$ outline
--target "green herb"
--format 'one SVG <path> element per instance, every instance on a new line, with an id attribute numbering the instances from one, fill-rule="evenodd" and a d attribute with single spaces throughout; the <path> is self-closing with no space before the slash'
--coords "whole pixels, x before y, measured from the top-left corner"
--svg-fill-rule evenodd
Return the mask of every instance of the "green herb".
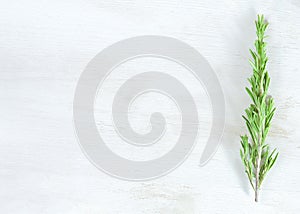
<path id="1" fill-rule="evenodd" d="M 253 70 L 253 74 L 248 80 L 251 86 L 251 88 L 246 87 L 246 90 L 252 101 L 249 107 L 245 111 L 246 115 L 243 116 L 250 136 L 249 138 L 248 135 L 241 136 L 241 144 L 240 155 L 245 167 L 245 171 L 252 187 L 255 192 L 255 201 L 258 202 L 258 193 L 262 183 L 267 173 L 274 164 L 278 156 L 278 152 L 276 150 L 270 151 L 269 145 L 266 143 L 266 139 L 275 110 L 273 99 L 268 93 L 268 90 L 270 82 L 270 78 L 266 67 L 268 60 L 266 53 L 265 31 L 268 25 L 263 15 L 258 15 L 258 19 L 255 21 L 256 27 L 257 40 L 255 42 L 255 50 L 250 50 L 253 59 L 249 61 Z"/>

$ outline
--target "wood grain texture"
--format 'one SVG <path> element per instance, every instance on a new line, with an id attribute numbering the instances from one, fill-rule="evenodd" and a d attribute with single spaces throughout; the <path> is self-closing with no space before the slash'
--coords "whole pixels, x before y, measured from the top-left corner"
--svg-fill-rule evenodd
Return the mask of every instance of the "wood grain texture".
<path id="1" fill-rule="evenodd" d="M 300 125 L 300 88 L 299 84 L 300 22 L 300 3 L 296 0 L 266 2 L 260 1 L 201 1 L 189 0 L 185 1 L 109 0 L 38 1 L 34 0 L 23 1 L 15 0 L 0 2 L 0 193 L 0 213 L 98 213 L 103 214 L 128 213 L 132 214 L 173 213 L 299 213 L 300 209 L 299 199 L 300 195 L 300 134 L 297 130 Z M 164 177 L 151 181 L 138 183 L 118 180 L 107 175 L 98 170 L 91 164 L 80 150 L 73 127 L 72 105 L 75 88 L 79 77 L 88 62 L 100 51 L 111 44 L 129 37 L 148 34 L 170 36 L 181 40 L 196 48 L 208 60 L 220 79 L 226 97 L 226 125 L 221 147 L 211 161 L 204 167 L 198 167 L 200 157 L 209 133 L 211 122 L 211 111 L 208 100 L 202 87 L 194 83 L 190 75 L 182 75 L 185 71 L 163 62 L 155 63 L 137 63 L 123 69 L 123 73 L 145 69 L 160 69 L 166 71 L 171 71 L 189 85 L 199 108 L 200 132 L 197 145 L 187 160 L 176 170 Z M 253 193 L 249 185 L 239 157 L 239 135 L 246 131 L 241 116 L 250 101 L 243 89 L 247 83 L 246 78 L 250 76 L 251 70 L 247 61 L 249 57 L 248 50 L 252 46 L 255 36 L 253 21 L 258 13 L 264 13 L 271 24 L 268 33 L 269 70 L 271 77 L 271 92 L 278 107 L 268 141 L 272 146 L 276 146 L 280 152 L 278 161 L 267 177 L 258 204 L 254 202 Z M 168 113 L 170 131 L 161 145 L 149 152 L 149 157 L 153 157 L 160 151 L 166 151 L 177 135 L 177 125 L 178 112 L 165 100 L 164 112 Z M 147 131 L 147 121 L 149 114 L 149 108 L 143 109 L 149 101 L 145 98 L 135 105 L 137 110 L 131 114 L 133 126 L 140 131 Z M 106 130 L 105 137 L 111 142 L 119 142 L 108 117 L 102 120 L 109 110 L 100 109 L 106 106 L 97 106 L 95 114 L 99 128 Z M 116 75 L 110 77 L 101 99 L 108 99 L 127 75 Z M 115 144 L 113 148 L 126 156 L 126 149 Z M 153 96 L 154 101 L 164 98 Z M 137 157 L 127 151 L 127 156 Z"/>

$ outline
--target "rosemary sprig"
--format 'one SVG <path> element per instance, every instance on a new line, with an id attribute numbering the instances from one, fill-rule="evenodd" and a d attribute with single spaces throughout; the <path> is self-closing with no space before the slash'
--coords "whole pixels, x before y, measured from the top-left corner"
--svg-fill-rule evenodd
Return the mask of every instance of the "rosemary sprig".
<path id="1" fill-rule="evenodd" d="M 278 156 L 278 153 L 275 148 L 271 153 L 268 143 L 265 142 L 275 110 L 273 99 L 268 93 L 268 90 L 270 82 L 270 78 L 266 67 L 268 60 L 266 53 L 265 31 L 268 25 L 263 15 L 258 15 L 258 19 L 255 21 L 257 38 L 255 42 L 255 50 L 249 50 L 253 59 L 249 61 L 254 73 L 248 80 L 251 86 L 250 88 L 246 87 L 246 90 L 252 101 L 249 107 L 245 111 L 246 115 L 243 116 L 250 136 L 249 138 L 248 135 L 241 136 L 241 144 L 240 155 L 245 167 L 245 171 L 252 187 L 255 192 L 255 201 L 258 202 L 258 193 L 262 183 L 267 173 L 271 168 L 275 162 Z"/>

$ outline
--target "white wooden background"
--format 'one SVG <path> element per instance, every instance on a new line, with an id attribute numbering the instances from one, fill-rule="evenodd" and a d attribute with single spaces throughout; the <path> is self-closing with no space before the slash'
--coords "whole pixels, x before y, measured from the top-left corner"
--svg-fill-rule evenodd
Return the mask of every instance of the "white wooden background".
<path id="1" fill-rule="evenodd" d="M 26 0 L 0 0 L 0 213 L 97 213 L 104 214 L 201 213 L 300 213 L 300 145 L 298 128 L 300 127 L 300 75 L 299 70 L 300 58 L 300 4 L 299 0 L 271 1 L 177 0 L 162 1 L 158 0 Z M 151 181 L 138 183 L 118 180 L 107 175 L 95 168 L 82 153 L 76 139 L 72 118 L 72 102 L 77 80 L 88 62 L 104 48 L 115 42 L 134 36 L 151 34 L 169 36 L 179 39 L 196 48 L 209 62 L 218 75 L 226 97 L 226 125 L 222 145 L 211 161 L 205 167 L 199 167 L 198 163 L 208 135 L 211 119 L 211 111 L 208 100 L 201 85 L 194 85 L 189 75 L 182 75 L 181 70 L 174 71 L 174 75 L 182 76 L 182 81 L 192 87 L 199 107 L 200 133 L 197 145 L 190 157 L 176 170 L 164 177 Z M 278 107 L 268 142 L 279 148 L 280 154 L 279 160 L 269 174 L 263 186 L 259 204 L 255 202 L 239 157 L 239 137 L 245 130 L 241 115 L 250 101 L 244 91 L 251 70 L 248 64 L 248 50 L 252 45 L 255 35 L 253 21 L 258 13 L 264 13 L 270 22 L 268 51 L 270 60 L 269 69 L 272 80 L 270 90 Z M 176 138 L 176 111 L 166 99 L 164 112 L 169 114 L 171 131 L 165 139 L 167 143 L 148 153 L 152 159 L 158 151 L 165 151 Z M 137 131 L 147 130 L 148 111 L 142 107 L 148 106 L 149 98 L 141 99 L 132 115 L 132 122 Z M 128 71 L 137 72 L 141 69 L 161 69 L 167 72 L 172 70 L 172 66 L 164 62 L 151 62 L 146 63 L 142 61 L 130 64 L 124 69 L 117 69 L 119 73 Z M 116 142 L 117 136 L 111 132 L 110 117 L 101 122 L 104 111 L 97 110 L 96 116 L 100 129 L 107 130 L 106 137 L 110 142 Z M 114 75 L 109 80 L 103 96 L 109 97 L 125 75 Z M 115 150 L 125 156 L 129 153 L 125 148 L 115 145 Z M 165 99 L 154 95 L 153 100 Z M 137 158 L 132 154 L 128 155 Z"/>

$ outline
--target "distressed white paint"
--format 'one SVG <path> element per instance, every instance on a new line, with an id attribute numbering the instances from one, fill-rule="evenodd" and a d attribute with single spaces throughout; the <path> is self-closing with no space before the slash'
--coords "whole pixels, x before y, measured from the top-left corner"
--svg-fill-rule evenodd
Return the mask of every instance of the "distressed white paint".
<path id="1" fill-rule="evenodd" d="M 203 1 L 189 0 L 185 1 L 105 0 L 40 1 L 36 0 L 20 1 L 16 0 L 6 1 L 2 0 L 0 6 L 0 186 L 0 213 L 171 213 L 298 213 L 300 209 L 299 199 L 300 195 L 300 147 L 298 130 L 300 118 L 299 56 L 300 48 L 300 3 L 296 0 L 264 2 L 260 1 Z M 147 34 L 163 35 L 177 38 L 193 46 L 206 57 L 218 75 L 226 96 L 226 127 L 221 147 L 211 161 L 203 168 L 198 167 L 199 159 L 208 135 L 211 119 L 211 111 L 203 88 L 184 75 L 181 80 L 189 82 L 199 107 L 200 131 L 197 147 L 183 165 L 168 175 L 153 181 L 138 183 L 123 181 L 112 178 L 96 169 L 81 152 L 74 133 L 72 121 L 72 101 L 77 79 L 89 60 L 105 47 L 117 41 L 134 36 Z M 247 60 L 249 56 L 247 50 L 251 47 L 255 37 L 253 21 L 257 12 L 265 13 L 270 23 L 268 52 L 270 59 L 269 70 L 272 78 L 271 91 L 278 107 L 271 132 L 269 142 L 280 150 L 279 160 L 268 176 L 261 192 L 260 203 L 255 203 L 239 158 L 239 135 L 245 131 L 241 115 L 249 100 L 243 89 L 251 72 Z M 140 131 L 147 131 L 147 108 L 143 114 L 143 106 L 147 105 L 147 98 L 135 104 L 137 111 L 132 114 L 132 124 Z M 162 110 L 170 110 L 169 123 L 171 130 L 159 149 L 170 148 L 169 141 L 173 142 L 177 132 L 172 119 L 176 119 L 177 114 L 171 104 Z M 121 75 L 110 79 L 105 96 L 109 96 L 122 80 Z M 117 137 L 111 131 L 108 119 L 98 124 L 106 126 L 107 138 L 116 143 Z M 135 69 L 148 69 L 152 63 L 137 63 Z M 96 115 L 100 122 L 102 112 L 97 110 Z M 164 70 L 170 71 L 169 65 L 165 64 Z M 116 145 L 114 149 L 127 153 Z M 155 152 L 150 152 L 149 157 L 155 156 Z M 179 70 L 175 75 L 182 75 Z"/>

